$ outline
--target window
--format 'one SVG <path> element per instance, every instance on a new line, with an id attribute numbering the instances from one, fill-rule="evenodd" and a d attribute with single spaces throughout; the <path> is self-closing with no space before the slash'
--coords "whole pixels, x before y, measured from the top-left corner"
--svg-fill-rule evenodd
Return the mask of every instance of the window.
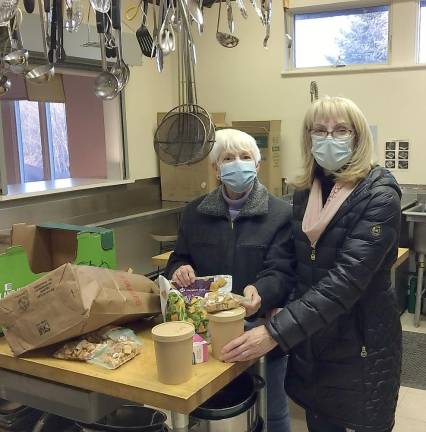
<path id="1" fill-rule="evenodd" d="M 419 45 L 418 62 L 421 63 L 426 63 L 426 0 L 421 0 L 420 3 L 420 20 L 419 41 Z"/>
<path id="2" fill-rule="evenodd" d="M 9 74 L 12 84 L 10 91 L 0 99 L 0 119 L 3 133 L 0 137 L 6 174 L 2 179 L 1 189 L 9 190 L 13 194 L 24 193 L 18 191 L 43 191 L 50 188 L 60 188 L 64 185 L 85 185 L 96 184 L 108 181 L 122 181 L 125 174 L 121 109 L 121 102 L 119 97 L 111 101 L 104 101 L 96 97 L 93 91 L 94 82 L 96 75 L 79 75 L 74 72 L 69 74 L 56 73 L 54 80 L 42 86 L 25 82 L 21 76 Z"/>
<path id="3" fill-rule="evenodd" d="M 389 30 L 389 6 L 382 6 L 327 12 L 296 14 L 294 18 L 294 30 L 295 42 L 294 63 L 296 68 L 328 66 L 341 66 L 361 64 L 382 64 L 388 62 Z"/>
<path id="4" fill-rule="evenodd" d="M 11 102 L 14 106 L 14 113 L 18 148 L 20 183 L 47 180 L 52 180 L 69 177 L 69 157 L 65 103 L 46 103 L 23 100 Z"/>

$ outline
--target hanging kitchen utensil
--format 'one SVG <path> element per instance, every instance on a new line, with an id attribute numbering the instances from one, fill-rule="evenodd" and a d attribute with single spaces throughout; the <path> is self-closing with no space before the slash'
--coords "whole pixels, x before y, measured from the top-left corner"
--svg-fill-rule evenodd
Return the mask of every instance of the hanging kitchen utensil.
<path id="1" fill-rule="evenodd" d="M 86 42 L 80 46 L 87 48 L 89 47 L 92 48 L 100 48 L 100 45 L 98 41 L 92 41 L 90 35 L 91 34 L 90 29 L 91 25 L 90 24 L 90 17 L 92 8 L 90 7 L 88 8 L 87 21 L 87 42 Z"/>
<path id="2" fill-rule="evenodd" d="M 96 18 L 97 30 L 99 35 L 101 51 L 102 63 L 102 73 L 97 76 L 95 80 L 94 87 L 95 95 L 100 98 L 107 100 L 111 100 L 117 96 L 119 92 L 119 83 L 117 78 L 113 73 L 108 72 L 107 67 L 105 49 L 105 35 L 107 24 L 107 15 L 96 11 Z"/>
<path id="3" fill-rule="evenodd" d="M 22 12 L 18 7 L 15 17 L 13 21 L 13 30 L 11 30 L 9 25 L 9 34 L 11 43 L 12 51 L 3 57 L 4 63 L 8 65 L 11 71 L 16 74 L 20 74 L 24 73 L 28 64 L 28 60 L 29 56 L 28 50 L 24 49 L 22 42 L 22 38 L 20 30 L 22 23 Z"/>
<path id="4" fill-rule="evenodd" d="M 173 28 L 171 24 L 171 18 L 173 11 L 171 7 L 172 6 L 168 6 L 164 17 L 162 25 L 159 32 L 159 45 L 163 52 L 164 57 L 165 56 L 176 50 L 175 49 L 175 36 Z"/>
<path id="5" fill-rule="evenodd" d="M 47 49 L 47 40 L 46 33 L 45 20 L 43 10 L 43 5 L 42 0 L 38 0 L 38 4 L 40 13 L 40 20 L 43 45 L 44 52 L 47 64 L 37 67 L 33 69 L 26 74 L 26 79 L 30 80 L 35 83 L 42 84 L 51 80 L 55 73 L 54 67 L 49 61 Z M 49 0 L 44 0 L 44 9 L 49 9 L 50 5 Z"/>
<path id="6" fill-rule="evenodd" d="M 57 38 L 58 42 L 57 53 L 57 62 L 62 63 L 66 60 L 66 54 L 64 48 L 64 42 L 63 33 L 64 29 L 63 16 L 63 0 L 56 0 L 57 2 L 57 31 L 58 33 Z"/>
<path id="7" fill-rule="evenodd" d="M 4 23 L 10 21 L 15 15 L 18 5 L 18 0 L 2 0 L 0 3 L 0 23 Z"/>
<path id="8" fill-rule="evenodd" d="M 209 115 L 204 109 L 198 106 L 194 69 L 191 53 L 191 46 L 188 40 L 190 36 L 187 25 L 186 18 L 183 18 L 182 32 L 178 35 L 178 92 L 180 105 L 168 112 L 162 120 L 156 131 L 154 138 L 154 147 L 160 159 L 167 164 L 176 165 L 186 165 L 195 163 L 205 158 L 211 150 L 214 142 L 214 127 Z M 185 2 L 179 2 L 178 14 L 184 16 L 186 6 Z"/>
<path id="9" fill-rule="evenodd" d="M 256 14 L 259 18 L 262 24 L 264 24 L 264 22 L 262 12 L 258 4 L 257 5 L 257 0 L 250 0 L 250 2 L 254 9 Z"/>
<path id="10" fill-rule="evenodd" d="M 57 0 L 53 0 L 52 7 L 51 25 L 50 40 L 50 47 L 48 55 L 49 61 L 51 64 L 55 63 L 56 59 L 57 37 Z M 46 3 L 50 2 L 45 0 L 45 6 L 46 8 Z M 48 11 L 47 14 L 49 13 Z"/>
<path id="11" fill-rule="evenodd" d="M 113 58 L 116 59 L 117 57 L 117 47 L 116 38 L 114 34 L 114 30 L 112 26 L 111 9 L 105 14 L 107 18 L 107 26 L 105 34 L 105 46 L 106 58 L 109 59 Z"/>
<path id="12" fill-rule="evenodd" d="M 71 33 L 73 32 L 77 32 L 80 27 L 82 23 L 83 17 L 80 0 L 66 0 L 66 19 L 64 25 L 66 30 Z M 92 8 L 88 7 L 89 11 Z"/>
<path id="13" fill-rule="evenodd" d="M 29 14 L 33 13 L 33 12 L 35 8 L 35 0 L 24 0 L 24 7 L 27 13 Z"/>
<path id="14" fill-rule="evenodd" d="M 178 1 L 180 16 L 182 17 L 182 21 L 184 32 L 186 44 L 189 49 L 189 55 L 191 56 L 191 60 L 193 64 L 197 64 L 196 48 L 193 40 L 189 15 L 187 4 L 184 0 L 180 0 Z"/>
<path id="15" fill-rule="evenodd" d="M 271 19 L 272 15 L 272 0 L 262 0 L 261 7 L 266 29 L 266 32 L 265 37 L 263 43 L 264 48 L 268 48 L 268 43 L 270 36 Z"/>
<path id="16" fill-rule="evenodd" d="M 156 14 L 155 5 L 154 3 L 153 6 L 153 18 L 154 22 L 153 33 L 153 43 L 152 52 L 152 56 L 155 49 L 155 54 L 157 66 L 158 71 L 161 72 L 163 71 L 163 53 L 160 46 L 159 45 L 159 31 Z"/>
<path id="17" fill-rule="evenodd" d="M 96 12 L 105 13 L 106 13 L 110 10 L 111 6 L 111 0 L 90 0 L 90 3 L 93 8 Z"/>
<path id="18" fill-rule="evenodd" d="M 236 0 L 237 5 L 243 18 L 246 19 L 248 18 L 248 14 L 243 0 Z"/>
<path id="19" fill-rule="evenodd" d="M 221 9 L 222 3 L 220 0 L 219 4 L 219 8 L 217 24 L 216 37 L 217 41 L 224 47 L 229 48 L 233 48 L 237 46 L 239 42 L 239 39 L 235 36 L 227 33 L 219 32 L 220 19 L 221 15 Z"/>
<path id="20" fill-rule="evenodd" d="M 0 97 L 7 93 L 11 87 L 11 82 L 7 75 L 5 73 L 4 58 L 3 54 L 2 56 L 0 68 L 1 73 L 0 78 Z"/>
<path id="21" fill-rule="evenodd" d="M 156 51 L 155 46 L 153 50 L 153 39 L 146 25 L 146 22 L 148 14 L 148 0 L 143 0 L 143 14 L 142 21 L 141 25 L 136 32 L 136 37 L 141 49 L 143 55 L 147 57 L 152 58 L 156 56 Z"/>
<path id="22" fill-rule="evenodd" d="M 119 84 L 119 91 L 121 91 L 127 84 L 129 80 L 130 72 L 129 68 L 123 59 L 122 45 L 121 28 L 121 0 L 112 0 L 111 8 L 112 16 L 112 26 L 115 31 L 116 49 L 117 56 L 116 59 L 116 63 L 112 67 L 110 71 L 112 73 L 116 76 Z"/>
<path id="23" fill-rule="evenodd" d="M 204 27 L 204 18 L 201 9 L 197 0 L 186 0 L 186 4 L 188 9 L 189 14 L 192 18 L 197 24 L 199 29 L 200 34 L 203 33 Z"/>
<path id="24" fill-rule="evenodd" d="M 226 0 L 227 14 L 228 27 L 231 34 L 233 34 L 235 29 L 235 25 L 234 24 L 232 7 L 231 0 Z"/>

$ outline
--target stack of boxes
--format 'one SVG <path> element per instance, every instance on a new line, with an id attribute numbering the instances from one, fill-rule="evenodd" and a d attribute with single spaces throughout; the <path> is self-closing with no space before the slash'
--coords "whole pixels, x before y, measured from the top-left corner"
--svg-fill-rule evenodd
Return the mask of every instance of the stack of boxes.
<path id="1" fill-rule="evenodd" d="M 225 113 L 212 113 L 212 117 L 216 130 L 230 127 L 244 131 L 254 137 L 260 150 L 262 159 L 259 172 L 259 179 L 275 196 L 282 196 L 281 153 L 281 120 L 261 121 L 234 121 L 231 126 L 226 124 Z M 213 167 L 208 157 L 197 163 L 186 166 L 171 166 L 160 161 L 160 171 L 162 200 L 169 201 L 189 202 L 216 189 L 219 184 Z M 158 121 L 160 122 L 165 113 L 158 113 Z"/>

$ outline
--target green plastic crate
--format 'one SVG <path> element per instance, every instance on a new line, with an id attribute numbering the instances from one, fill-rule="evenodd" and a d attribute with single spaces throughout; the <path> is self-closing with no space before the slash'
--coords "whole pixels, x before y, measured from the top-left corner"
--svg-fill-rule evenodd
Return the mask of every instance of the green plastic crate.
<path id="1" fill-rule="evenodd" d="M 50 235 L 45 230 L 60 230 L 68 233 L 73 232 L 76 236 L 76 251 L 69 251 L 75 255 L 74 264 L 81 265 L 88 265 L 113 269 L 117 269 L 117 264 L 115 244 L 113 231 L 109 229 L 62 224 L 43 224 L 36 227 L 28 226 L 31 229 L 42 230 L 41 235 Z M 0 299 L 10 291 L 18 289 L 40 278 L 46 272 L 34 272 L 31 268 L 29 258 L 24 247 L 15 244 L 0 255 Z M 12 233 L 12 242 L 14 242 Z"/>

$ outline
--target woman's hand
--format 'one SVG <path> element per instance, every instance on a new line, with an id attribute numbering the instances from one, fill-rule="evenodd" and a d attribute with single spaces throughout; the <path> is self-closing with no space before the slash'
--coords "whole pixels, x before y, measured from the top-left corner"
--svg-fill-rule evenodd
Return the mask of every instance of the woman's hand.
<path id="1" fill-rule="evenodd" d="M 227 344 L 223 349 L 221 359 L 226 362 L 248 361 L 248 360 L 260 358 L 278 345 L 276 341 L 271 337 L 265 326 L 262 325 L 244 333 L 243 335 Z"/>
<path id="2" fill-rule="evenodd" d="M 189 265 L 183 265 L 178 268 L 174 273 L 172 277 L 172 281 L 176 283 L 179 287 L 185 288 L 195 282 L 195 273 L 193 268 Z"/>
<path id="3" fill-rule="evenodd" d="M 261 305 L 261 299 L 255 286 L 251 285 L 249 285 L 245 287 L 244 292 L 244 296 L 248 301 L 242 305 L 246 308 L 246 316 L 248 317 L 255 314 L 260 309 Z"/>

